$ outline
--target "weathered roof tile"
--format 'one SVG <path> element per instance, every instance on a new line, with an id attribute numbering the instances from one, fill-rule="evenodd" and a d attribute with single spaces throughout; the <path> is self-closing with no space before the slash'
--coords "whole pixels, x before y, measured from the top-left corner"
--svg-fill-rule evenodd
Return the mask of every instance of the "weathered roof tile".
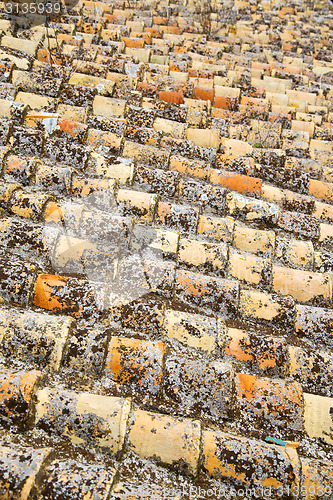
<path id="1" fill-rule="evenodd" d="M 156 413 L 150 413 L 140 410 L 135 410 L 133 417 L 133 423 L 129 435 L 129 446 L 140 456 L 144 458 L 153 457 L 157 457 L 161 463 L 165 463 L 171 465 L 178 462 L 193 475 L 197 474 L 199 462 L 200 438 L 201 425 L 199 421 L 194 421 L 187 419 L 177 419 L 173 417 Z M 172 449 L 167 445 L 172 438 L 173 445 Z M 151 434 L 154 434 L 154 440 L 150 439 Z"/>
<path id="2" fill-rule="evenodd" d="M 30 18 L 19 18 L 17 26 L 5 19 L 0 22 L 2 46 L 0 53 L 0 128 L 1 282 L 0 339 L 2 399 L 0 406 L 0 438 L 5 459 L 0 464 L 0 477 L 11 476 L 11 481 L 0 481 L 4 496 L 26 497 L 97 498 L 186 497 L 198 489 L 227 488 L 222 497 L 232 497 L 232 488 L 269 490 L 273 497 L 293 491 L 309 498 L 322 497 L 322 487 L 333 489 L 331 444 L 332 368 L 332 175 L 331 50 L 328 37 L 332 25 L 326 1 L 314 6 L 259 4 L 239 0 L 220 6 L 213 2 L 208 13 L 195 5 L 140 3 L 134 6 L 82 0 L 48 26 L 26 26 Z M 48 449 L 36 450 L 39 442 L 47 442 Z M 23 457 L 25 469 L 16 464 Z M 175 479 L 173 468 L 183 475 Z"/>

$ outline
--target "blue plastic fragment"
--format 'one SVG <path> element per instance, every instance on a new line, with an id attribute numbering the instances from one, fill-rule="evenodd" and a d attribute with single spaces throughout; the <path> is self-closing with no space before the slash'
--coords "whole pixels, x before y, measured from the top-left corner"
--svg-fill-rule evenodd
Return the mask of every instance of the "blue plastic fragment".
<path id="1" fill-rule="evenodd" d="M 269 437 L 269 436 L 265 438 L 265 441 L 268 442 L 272 442 L 280 446 L 286 446 L 286 441 L 283 441 L 283 440 L 272 437 Z"/>

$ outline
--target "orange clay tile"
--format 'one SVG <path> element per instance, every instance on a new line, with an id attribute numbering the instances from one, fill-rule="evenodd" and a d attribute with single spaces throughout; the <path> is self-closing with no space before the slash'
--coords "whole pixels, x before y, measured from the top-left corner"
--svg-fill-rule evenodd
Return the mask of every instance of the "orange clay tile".
<path id="1" fill-rule="evenodd" d="M 174 59 L 169 61 L 169 68 L 170 72 L 184 72 L 187 70 L 187 66 L 185 62 L 180 60 L 174 60 Z"/>
<path id="2" fill-rule="evenodd" d="M 59 43 L 62 42 L 63 42 L 66 44 L 75 45 L 80 46 L 82 41 L 83 40 L 76 40 L 73 35 L 65 34 L 61 33 L 63 34 L 58 34 L 57 38 Z"/>
<path id="3" fill-rule="evenodd" d="M 147 128 L 143 130 L 134 126 L 127 126 L 124 136 L 126 138 L 137 140 L 138 136 L 141 141 L 145 144 L 153 146 L 158 148 L 161 138 L 159 132 L 152 129 Z"/>
<path id="4" fill-rule="evenodd" d="M 59 222 L 63 220 L 63 215 L 61 207 L 57 202 L 51 201 L 46 204 L 44 212 L 44 220 L 48 222 Z"/>
<path id="5" fill-rule="evenodd" d="M 162 202 L 158 204 L 157 217 L 160 222 L 176 229 L 180 229 L 185 230 L 189 233 L 195 233 L 197 225 L 198 213 L 198 209 L 194 207 L 181 205 L 171 204 L 166 202 Z"/>
<path id="6" fill-rule="evenodd" d="M 146 96 L 151 95 L 155 95 L 159 86 L 160 85 L 152 83 L 144 82 L 138 82 L 138 91 L 140 91 Z"/>
<path id="7" fill-rule="evenodd" d="M 22 157 L 15 155 L 7 156 L 5 163 L 6 167 L 6 173 L 13 176 L 18 179 L 23 180 L 23 175 L 26 181 L 26 177 L 31 173 L 31 163 L 32 163 L 30 158 Z"/>
<path id="8" fill-rule="evenodd" d="M 296 315 L 295 330 L 298 336 L 305 336 L 311 339 L 314 339 L 324 345 L 333 345 L 333 313 L 332 309 L 327 309 L 316 307 L 305 306 L 297 305 L 296 310 Z"/>
<path id="9" fill-rule="evenodd" d="M 113 24 L 113 22 L 118 20 L 120 21 L 124 21 L 125 23 L 125 18 L 119 19 L 114 15 L 107 13 L 105 13 L 104 16 L 106 20 Z"/>
<path id="10" fill-rule="evenodd" d="M 34 305 L 55 312 L 61 311 L 65 314 L 75 317 L 80 317 L 86 314 L 90 316 L 96 312 L 99 304 L 102 308 L 106 307 L 105 296 L 105 286 L 100 286 L 94 287 L 88 280 L 52 275 L 42 274 L 37 276 L 34 293 Z"/>
<path id="11" fill-rule="evenodd" d="M 31 401 L 36 389 L 39 380 L 42 375 L 41 371 L 33 370 L 32 371 L 22 372 L 0 372 L 0 417 L 2 421 L 4 417 L 8 423 L 12 422 L 21 426 L 24 426 L 28 418 L 30 405 Z"/>
<path id="12" fill-rule="evenodd" d="M 295 472 L 292 467 L 290 459 L 284 448 L 276 446 L 252 439 L 247 438 L 212 430 L 203 430 L 203 468 L 207 471 L 209 475 L 217 479 L 227 479 L 235 481 L 236 485 L 242 484 L 243 488 L 248 485 L 256 487 L 252 490 L 247 488 L 243 491 L 270 491 L 269 496 L 276 488 L 283 489 L 289 486 L 289 490 L 294 484 L 295 476 Z"/>
<path id="13" fill-rule="evenodd" d="M 68 278 L 52 275 L 42 274 L 37 276 L 35 287 L 34 305 L 42 308 L 48 310 L 62 310 L 66 307 L 64 303 L 58 297 L 53 294 L 53 290 L 55 289 L 59 290 L 67 285 Z"/>
<path id="14" fill-rule="evenodd" d="M 8 63 L 4 61 L 3 61 L 1 62 L 0 63 L 0 69 L 8 70 L 6 71 L 10 74 L 11 74 L 13 69 L 14 69 L 15 65 L 12 63 Z"/>
<path id="15" fill-rule="evenodd" d="M 101 500 L 106 499 L 109 495 L 111 487 L 115 477 L 116 469 L 103 464 L 99 464 L 92 467 L 90 463 L 83 463 L 75 460 L 67 459 L 62 460 L 54 460 L 48 468 L 47 466 L 38 482 L 39 486 L 38 492 L 41 498 L 56 498 L 60 490 L 63 499 L 72 498 L 74 490 L 77 500 L 90 500 L 90 493 L 86 493 L 89 488 L 89 484 L 94 484 L 93 489 L 93 494 L 96 500 Z M 130 500 L 129 496 L 126 500 Z"/>
<path id="16" fill-rule="evenodd" d="M 212 118 L 229 119 L 231 119 L 232 115 L 232 112 L 227 109 L 219 108 L 215 106 L 214 105 L 211 109 L 211 114 Z"/>
<path id="17" fill-rule="evenodd" d="M 84 210 L 84 205 L 69 202 L 69 203 L 60 204 L 56 202 L 51 201 L 46 204 L 44 211 L 43 218 L 45 222 L 50 223 L 55 223 L 58 225 L 66 226 L 68 231 L 70 229 L 77 230 L 81 219 L 82 214 Z"/>
<path id="18" fill-rule="evenodd" d="M 286 41 L 284 42 L 282 47 L 284 51 L 292 51 L 292 50 L 294 47 L 295 43 L 290 41 Z"/>
<path id="19" fill-rule="evenodd" d="M 87 125 L 86 125 L 82 123 L 69 120 L 60 119 L 58 122 L 59 130 L 65 134 L 67 136 L 72 137 L 70 138 L 75 138 L 80 135 L 84 134 L 87 129 Z"/>
<path id="20" fill-rule="evenodd" d="M 86 143 L 97 151 L 100 146 L 107 148 L 113 149 L 119 149 L 121 144 L 121 138 L 117 135 L 111 132 L 107 132 L 94 129 L 90 128 L 87 135 Z"/>
<path id="21" fill-rule="evenodd" d="M 153 37 L 158 38 L 160 35 L 159 27 L 158 26 L 155 26 L 151 27 L 146 27 L 144 28 L 144 32 L 151 35 Z"/>
<path id="22" fill-rule="evenodd" d="M 183 101 L 183 93 L 179 91 L 160 91 L 159 94 L 159 98 L 160 100 L 168 102 L 177 104 L 181 104 Z"/>
<path id="23" fill-rule="evenodd" d="M 191 159 L 179 155 L 177 156 L 173 156 L 170 158 L 169 165 L 170 170 L 175 170 L 179 172 L 184 175 L 191 175 L 200 179 L 207 180 L 209 176 L 211 169 L 209 168 L 209 164 L 202 161 L 201 160 Z"/>
<path id="24" fill-rule="evenodd" d="M 262 180 L 258 178 L 248 176 L 232 172 L 212 170 L 211 178 L 211 182 L 215 184 L 219 184 L 232 190 L 245 194 L 260 197 L 261 192 Z"/>
<path id="25" fill-rule="evenodd" d="M 250 333 L 234 328 L 228 328 L 224 342 L 225 354 L 241 362 L 250 362 L 252 366 L 256 366 L 260 370 L 264 372 L 274 368 L 276 372 L 281 365 L 281 374 L 285 375 L 287 360 L 287 345 L 285 339 L 278 337 L 271 337 Z"/>
<path id="26" fill-rule="evenodd" d="M 294 8 L 292 7 L 284 7 L 279 10 L 278 11 L 278 16 L 281 18 L 283 18 L 287 16 L 288 15 L 294 15 Z"/>
<path id="27" fill-rule="evenodd" d="M 160 202 L 158 205 L 158 217 L 161 222 L 164 223 L 168 215 L 170 215 L 172 209 L 172 205 L 170 203 L 164 202 Z"/>
<path id="28" fill-rule="evenodd" d="M 323 200 L 330 203 L 333 203 L 333 183 L 329 183 L 320 181 L 321 180 L 310 179 L 309 186 L 309 193 L 310 195 Z"/>
<path id="29" fill-rule="evenodd" d="M 227 335 L 225 343 L 225 355 L 233 357 L 240 361 L 246 362 L 247 361 L 253 361 L 254 359 L 253 355 L 250 348 L 250 338 L 246 332 L 238 329 L 228 328 Z"/>
<path id="30" fill-rule="evenodd" d="M 51 52 L 50 52 L 46 49 L 40 49 L 38 50 L 37 57 L 38 61 L 43 62 L 50 64 L 62 65 L 64 63 L 63 62 L 62 58 L 57 56 Z"/>
<path id="31" fill-rule="evenodd" d="M 304 500 L 311 500 L 315 498 L 321 499 L 322 492 L 332 492 L 333 482 L 333 475 L 332 462 L 325 460 L 316 460 L 312 458 L 305 458 L 301 457 L 302 475 L 301 491 L 305 492 Z"/>
<path id="32" fill-rule="evenodd" d="M 137 32 L 133 32 L 132 30 L 131 34 L 131 38 L 139 38 L 144 40 L 145 42 L 145 43 L 149 44 L 151 43 L 152 35 L 149 33 L 143 32 L 141 33 Z"/>
<path id="33" fill-rule="evenodd" d="M 286 353 L 286 343 L 285 339 L 281 338 L 273 337 L 266 337 L 262 339 L 261 347 L 261 351 L 256 344 L 256 358 L 259 369 L 265 371 L 271 368 L 275 368 L 284 362 L 286 363 L 286 357 L 282 356 Z M 285 367 L 282 365 L 282 374 L 284 374 Z M 255 337 L 253 336 L 254 341 L 256 341 Z"/>
<path id="34" fill-rule="evenodd" d="M 268 119 L 270 122 L 274 122 L 278 120 L 283 118 L 286 120 L 291 121 L 292 116 L 291 114 L 275 112 L 271 112 L 269 115 Z"/>
<path id="35" fill-rule="evenodd" d="M 256 69 L 262 70 L 265 71 L 270 71 L 272 67 L 272 65 L 270 64 L 264 63 L 257 61 L 252 61 L 251 64 L 251 68 Z"/>
<path id="36" fill-rule="evenodd" d="M 236 373 L 237 394 L 238 398 L 244 398 L 249 401 L 254 400 L 258 395 L 260 390 L 267 387 L 269 390 L 269 386 L 272 382 L 266 379 L 259 379 L 257 376 L 248 374 L 240 373 Z"/>
<path id="37" fill-rule="evenodd" d="M 198 234 L 201 234 L 210 239 L 231 243 L 233 238 L 234 226 L 234 222 L 233 218 L 229 217 L 223 218 L 214 217 L 203 215 L 199 215 L 199 221 L 197 230 Z"/>
<path id="38" fill-rule="evenodd" d="M 104 309 L 110 306 L 106 294 L 106 286 L 102 283 L 93 283 L 87 280 L 71 277 L 64 277 L 53 275 L 42 274 L 37 276 L 34 293 L 34 305 L 55 312 L 59 312 L 76 317 L 91 316 L 98 313 L 98 309 Z"/>
<path id="39" fill-rule="evenodd" d="M 285 295 L 291 295 L 296 300 L 302 304 L 317 298 L 319 299 L 330 300 L 332 297 L 332 285 L 331 280 L 328 274 L 320 273 L 316 273 L 295 269 L 288 268 L 280 266 L 273 266 L 273 287 L 276 292 Z"/>
<path id="40" fill-rule="evenodd" d="M 264 107 L 268 104 L 267 103 L 265 99 L 250 97 L 246 96 L 242 96 L 240 101 L 241 105 L 246 106 L 260 107 Z"/>
<path id="41" fill-rule="evenodd" d="M 11 198 L 13 194 L 16 190 L 21 189 L 19 184 L 12 183 L 8 184 L 3 182 L 0 182 L 0 203 L 3 208 L 7 208 L 7 205 Z"/>
<path id="42" fill-rule="evenodd" d="M 167 21 L 165 17 L 159 16 L 154 16 L 152 20 L 153 24 L 158 25 L 164 25 L 166 22 Z"/>
<path id="43" fill-rule="evenodd" d="M 174 52 L 177 53 L 186 53 L 188 52 L 188 48 L 184 46 L 175 46 L 174 48 Z M 190 76 L 192 76 L 191 74 Z"/>
<path id="44" fill-rule="evenodd" d="M 239 280 L 258 285 L 264 284 L 270 281 L 270 277 L 267 277 L 270 272 L 271 266 L 270 260 L 260 257 L 255 256 L 252 254 L 245 254 L 237 252 L 236 250 L 230 249 L 229 254 L 229 258 L 228 271 L 229 275 Z"/>
<path id="45" fill-rule="evenodd" d="M 108 348 L 105 369 L 107 375 L 119 384 L 125 384 L 141 391 L 148 392 L 155 395 L 159 390 L 162 378 L 163 360 L 165 354 L 166 348 L 164 344 L 159 342 L 144 341 L 130 338 L 112 337 Z"/>
<path id="46" fill-rule="evenodd" d="M 42 30 L 11 36 L 9 20 L 1 20 L 0 79 L 0 160 L 4 180 L 0 181 L 0 377 L 0 437 L 7 441 L 0 449 L 0 498 L 23 500 L 30 498 L 127 499 L 161 497 L 161 487 L 167 496 L 222 497 L 245 494 L 275 499 L 295 496 L 307 500 L 333 499 L 333 455 L 324 443 L 332 442 L 333 310 L 332 294 L 333 178 L 331 58 L 329 2 L 254 2 L 235 0 L 232 25 L 224 23 L 214 2 L 208 34 L 199 2 L 159 2 L 81 1 L 57 27 L 49 28 L 50 44 L 44 43 Z M 49 434 L 55 452 L 22 444 L 41 432 Z M 86 238 L 99 248 L 62 255 L 66 243 L 81 244 Z M 51 389 L 38 388 L 39 374 L 29 367 L 46 368 Z M 99 465 L 85 445 L 100 446 L 104 442 Z M 127 289 L 119 301 L 113 277 Z M 59 94 L 59 85 L 75 70 L 65 91 Z M 137 284 L 132 298 L 126 285 L 127 278 Z M 45 107 L 45 113 L 31 113 L 28 108 Z M 107 469 L 113 449 L 118 459 Z M 76 444 L 85 463 L 77 462 Z M 102 270 L 104 254 L 111 265 Z M 297 449 L 290 444 L 298 439 L 302 445 Z M 264 443 L 269 436 L 282 441 Z M 184 491 L 181 479 L 188 470 Z M 101 81 L 108 71 L 109 85 Z M 30 431 L 18 436 L 16 428 Z M 63 449 L 71 459 L 62 460 Z M 168 467 L 156 470 L 156 462 Z"/>
<path id="47" fill-rule="evenodd" d="M 180 34 L 180 28 L 177 26 L 161 26 L 160 29 L 161 32 L 167 34 L 176 35 Z"/>
<path id="48" fill-rule="evenodd" d="M 238 413 L 240 420 L 245 423 L 249 422 L 263 432 L 269 432 L 277 428 L 284 429 L 287 424 L 290 429 L 300 431 L 303 429 L 303 417 L 304 407 L 302 387 L 298 382 L 290 382 L 283 379 L 276 379 L 264 378 L 242 373 L 236 373 L 236 392 Z"/>
<path id="49" fill-rule="evenodd" d="M 195 476 L 197 473 L 200 451 L 201 421 L 184 418 L 178 418 L 168 415 L 156 413 L 152 413 L 138 409 L 133 412 L 133 424 L 129 432 L 129 446 L 134 452 L 143 458 L 155 457 L 160 462 L 167 464 L 171 464 L 175 462 L 181 463 L 184 470 Z"/>
<path id="50" fill-rule="evenodd" d="M 35 421 L 37 427 L 47 428 L 51 434 L 64 436 L 67 440 L 77 444 L 82 444 L 86 447 L 92 446 L 106 450 L 112 454 L 116 453 L 122 450 L 131 404 L 129 399 L 113 397 L 85 392 L 76 392 L 60 388 L 48 387 L 38 390 Z"/>
<path id="51" fill-rule="evenodd" d="M 12 212 L 22 217 L 30 219 L 38 220 L 41 216 L 47 203 L 52 199 L 51 195 L 43 193 L 33 193 L 25 192 L 22 190 L 16 190 L 11 198 L 10 203 L 11 207 L 10 208 Z"/>
<path id="52" fill-rule="evenodd" d="M 122 37 L 122 41 L 125 43 L 126 47 L 135 48 L 143 48 L 145 44 L 145 40 L 142 38 L 137 39 L 126 37 Z"/>
<path id="53" fill-rule="evenodd" d="M 284 72 L 286 73 L 293 74 L 297 75 L 302 73 L 302 68 L 299 66 L 290 65 L 286 65 L 283 69 Z"/>
<path id="54" fill-rule="evenodd" d="M 194 90 L 193 94 L 193 98 L 196 99 L 207 101 L 208 99 L 212 104 L 214 100 L 214 93 L 215 93 L 214 89 L 207 88 L 201 87 L 195 87 Z"/>
<path id="55" fill-rule="evenodd" d="M 206 71 L 206 72 L 198 70 L 198 69 L 189 68 L 188 72 L 190 78 L 205 78 L 209 79 L 213 78 L 213 72 Z"/>
<path id="56" fill-rule="evenodd" d="M 229 97 L 221 96 L 215 96 L 214 102 L 214 106 L 217 108 L 224 109 L 231 109 L 235 101 Z"/>
<path id="57" fill-rule="evenodd" d="M 207 307 L 215 311 L 222 311 L 228 315 L 234 314 L 238 306 L 238 298 L 239 286 L 236 281 L 217 278 L 183 270 L 176 271 L 176 293 L 178 297 L 195 305 L 203 307 Z"/>
<path id="58" fill-rule="evenodd" d="M 105 192 L 112 196 L 113 190 L 117 182 L 112 179 L 94 179 L 96 178 L 89 179 L 83 178 L 85 179 L 74 177 L 72 181 L 72 194 L 84 197 L 89 195 L 97 191 Z"/>
<path id="59" fill-rule="evenodd" d="M 15 444 L 6 439 L 6 440 L 0 447 L 1 464 L 0 481 L 0 486 L 1 496 L 3 500 L 26 500 L 31 497 L 31 491 L 34 489 L 37 478 L 41 476 L 43 470 L 53 458 L 53 450 L 50 448 L 41 448 L 35 449 L 29 446 Z"/>

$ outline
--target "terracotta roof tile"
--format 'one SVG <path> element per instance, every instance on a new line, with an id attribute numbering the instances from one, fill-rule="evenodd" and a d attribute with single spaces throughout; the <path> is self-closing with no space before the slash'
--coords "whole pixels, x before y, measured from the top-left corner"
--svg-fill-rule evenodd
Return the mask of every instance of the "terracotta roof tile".
<path id="1" fill-rule="evenodd" d="M 276 204 L 271 204 L 261 200 L 253 200 L 253 198 L 249 198 L 235 192 L 227 193 L 226 202 L 228 213 L 238 219 L 243 219 L 249 221 L 264 222 L 273 224 L 277 222 L 279 213 L 279 208 Z"/>
<path id="2" fill-rule="evenodd" d="M 2 39 L 2 44 L 4 47 L 8 47 L 16 50 L 20 50 L 30 55 L 35 55 L 38 44 L 38 42 L 31 40 L 25 40 L 20 38 L 16 38 L 11 36 L 5 35 Z"/>
<path id="3" fill-rule="evenodd" d="M 236 406 L 239 413 L 239 418 L 250 428 L 259 428 L 261 432 L 266 432 L 269 434 L 275 428 L 280 428 L 288 421 L 288 429 L 301 431 L 303 427 L 303 406 L 302 389 L 299 383 L 295 382 L 289 382 L 277 379 L 272 380 L 241 373 L 236 374 L 236 383 L 237 399 Z"/>
<path id="4" fill-rule="evenodd" d="M 28 305 L 30 299 L 31 289 L 33 282 L 36 269 L 34 265 L 24 261 L 23 259 L 13 254 L 5 253 L 2 251 L 1 259 L 2 263 L 2 278 L 0 288 L 0 292 L 2 300 L 7 301 L 11 301 L 17 304 L 24 305 Z"/>
<path id="5" fill-rule="evenodd" d="M 159 202 L 157 210 L 157 217 L 160 222 L 169 227 L 175 229 L 181 230 L 190 234 L 194 234 L 196 232 L 198 217 L 199 213 L 197 208 L 182 205 L 172 204 L 164 202 Z"/>
<path id="6" fill-rule="evenodd" d="M 306 499 L 308 500 L 312 494 L 319 495 L 320 493 L 320 488 L 323 488 L 329 492 L 331 487 L 330 484 L 330 478 L 331 474 L 330 469 L 330 464 L 324 460 L 301 459 L 302 467 L 302 481 L 301 486 L 306 492 Z"/>
<path id="7" fill-rule="evenodd" d="M 238 283 L 234 281 L 211 277 L 187 271 L 179 270 L 176 275 L 176 292 L 187 301 L 196 305 L 200 305 L 216 311 L 222 311 L 229 316 L 234 314 L 237 306 L 238 291 L 239 287 Z"/>
<path id="8" fill-rule="evenodd" d="M 168 163 L 169 153 L 150 145 L 141 145 L 135 142 L 125 140 L 124 143 L 123 153 L 122 153 L 124 157 L 135 158 L 140 162 L 148 165 L 160 168 L 164 168 Z"/>
<path id="9" fill-rule="evenodd" d="M 322 395 L 332 396 L 331 386 L 332 370 L 332 361 L 330 353 L 322 350 L 317 353 L 311 354 L 307 349 L 303 349 L 299 347 L 289 346 L 289 372 L 294 380 L 299 381 L 306 392 L 316 392 Z"/>
<path id="10" fill-rule="evenodd" d="M 195 475 L 197 471 L 199 458 L 200 446 L 200 422 L 187 419 L 178 419 L 166 415 L 150 413 L 140 410 L 135 410 L 133 417 L 133 423 L 129 435 L 129 447 L 138 453 L 141 457 L 146 458 L 154 456 L 158 456 L 162 463 L 171 464 L 175 462 L 181 463 L 189 472 Z M 174 445 L 172 451 L 167 445 L 172 434 Z M 151 434 L 154 434 L 154 440 L 147 439 Z"/>
<path id="11" fill-rule="evenodd" d="M 232 190 L 237 191 L 244 194 L 260 197 L 262 180 L 260 179 L 239 174 L 233 172 L 213 170 L 210 179 L 212 183 L 219 184 Z"/>
<path id="12" fill-rule="evenodd" d="M 208 271 L 212 270 L 218 273 L 220 269 L 222 273 L 227 263 L 228 257 L 228 246 L 224 243 L 214 243 L 198 241 L 185 238 L 181 238 L 179 242 L 179 261 L 191 267 L 193 266 L 200 270 L 204 270 Z"/>
<path id="13" fill-rule="evenodd" d="M 275 292 L 285 295 L 291 295 L 296 300 L 302 303 L 318 300 L 319 301 L 327 301 L 331 300 L 332 294 L 332 284 L 329 275 L 317 273 L 310 273 L 306 271 L 289 269 L 281 266 L 273 266 L 273 285 Z"/>
<path id="14" fill-rule="evenodd" d="M 179 155 L 175 156 L 171 155 L 169 163 L 169 168 L 177 171 L 182 174 L 189 175 L 196 177 L 200 179 L 206 179 L 209 177 L 210 171 L 209 165 L 205 162 L 201 160 L 194 159 L 190 159 L 183 157 Z"/>
<path id="15" fill-rule="evenodd" d="M 175 339 L 186 345 L 207 351 L 214 351 L 216 347 L 216 343 L 218 334 L 218 328 L 216 320 L 213 318 L 206 318 L 201 315 L 172 310 L 167 310 L 165 313 L 164 323 L 162 328 L 165 335 L 170 338 Z"/>
<path id="16" fill-rule="evenodd" d="M 73 325 L 72 319 L 67 317 L 59 318 L 32 312 L 26 314 L 21 312 L 4 309 L 1 312 L 1 319 L 4 330 L 2 337 L 3 348 L 3 352 L 12 355 L 13 349 L 18 358 L 33 362 L 35 366 L 39 364 L 40 367 L 48 366 L 55 371 L 59 370 L 61 364 L 63 351 L 67 338 Z M 26 333 L 29 327 L 29 334 Z"/>
<path id="17" fill-rule="evenodd" d="M 108 397 L 82 392 L 78 394 L 70 391 L 66 391 L 49 388 L 38 389 L 35 421 L 35 425 L 47 431 L 51 434 L 65 435 L 70 440 L 75 443 L 84 443 L 88 446 L 94 445 L 106 449 L 113 454 L 122 450 L 131 403 L 128 399 Z"/>
<path id="18" fill-rule="evenodd" d="M 320 342 L 329 346 L 332 346 L 331 330 L 333 318 L 331 310 L 316 307 L 297 305 L 296 310 L 296 318 L 295 329 L 298 334 L 304 335 L 309 338 L 313 337 Z"/>
<path id="19" fill-rule="evenodd" d="M 233 384 L 233 372 L 232 365 L 228 363 L 216 362 L 203 362 L 198 366 L 197 361 L 190 358 L 169 355 L 166 359 L 165 370 L 165 377 L 163 381 L 163 390 L 165 395 L 176 407 L 185 408 L 189 416 L 198 414 L 202 417 L 205 417 L 214 422 L 220 422 L 230 415 L 232 406 Z M 198 413 L 198 406 L 200 409 Z"/>
<path id="20" fill-rule="evenodd" d="M 241 290 L 240 295 L 240 302 L 239 306 L 241 315 L 245 318 L 257 320 L 262 320 L 263 322 L 289 330 L 293 328 L 294 316 L 294 309 L 295 305 L 293 299 L 289 296 L 285 296 L 285 297 L 252 290 Z"/>
<path id="21" fill-rule="evenodd" d="M 73 460 L 56 460 L 46 467 L 43 473 L 42 479 L 40 481 L 39 495 L 41 499 L 45 500 L 51 495 L 55 495 L 60 490 L 65 498 L 71 498 L 74 492 L 82 500 L 88 495 L 90 495 L 91 482 L 94 481 L 94 494 L 97 500 L 103 500 L 110 492 L 115 474 L 115 470 L 101 465 L 91 464 L 87 465 Z"/>
<path id="22" fill-rule="evenodd" d="M 252 254 L 243 254 L 234 250 L 230 250 L 229 256 L 228 273 L 233 277 L 239 280 L 258 285 L 264 288 L 266 286 L 270 284 L 270 275 L 271 263 L 269 259 L 255 256 Z"/>
<path id="23" fill-rule="evenodd" d="M 261 230 L 249 227 L 244 224 L 239 223 L 235 224 L 235 225 L 233 242 L 234 246 L 240 250 L 249 251 L 259 255 L 272 255 L 274 251 L 275 245 L 275 233 L 270 230 Z"/>
<path id="24" fill-rule="evenodd" d="M 163 371 L 163 360 L 165 352 L 165 346 L 161 343 L 156 343 L 126 338 L 114 337 L 110 340 L 106 361 L 106 365 L 105 369 L 108 376 L 119 384 L 129 387 L 139 388 L 140 392 L 145 393 L 156 394 L 160 389 Z"/>
<path id="25" fill-rule="evenodd" d="M 239 437 L 217 431 L 207 430 L 203 434 L 203 446 L 204 460 L 203 467 L 207 470 L 209 474 L 218 479 L 226 479 L 230 478 L 234 480 L 236 485 L 240 483 L 245 486 L 270 486 L 274 488 L 282 487 L 287 485 L 291 486 L 295 484 L 295 471 L 287 452 L 274 445 L 258 442 L 254 440 Z"/>
<path id="26" fill-rule="evenodd" d="M 34 305 L 43 309 L 55 312 L 62 312 L 71 315 L 80 317 L 97 313 L 100 304 L 95 300 L 94 288 L 87 280 L 42 274 L 37 276 L 35 287 L 35 293 L 33 301 Z M 102 293 L 105 288 L 102 283 Z M 102 307 L 104 307 L 104 302 L 102 297 Z M 97 289 L 99 288 L 97 283 Z"/>
<path id="27" fill-rule="evenodd" d="M 135 176 L 135 182 L 147 189 L 149 192 L 153 192 L 159 194 L 164 197 L 170 197 L 175 196 L 177 187 L 179 180 L 180 175 L 176 172 L 171 171 L 167 171 L 157 168 L 149 168 L 142 165 L 138 165 L 136 169 Z"/>
<path id="28" fill-rule="evenodd" d="M 234 228 L 234 219 L 230 217 L 223 218 L 219 218 L 202 215 L 199 217 L 199 221 L 197 230 L 198 234 L 201 234 L 210 239 L 215 240 L 221 240 L 228 243 L 232 241 Z"/>
<path id="29" fill-rule="evenodd" d="M 278 218 L 277 222 L 277 226 L 280 228 L 290 232 L 291 231 L 297 235 L 303 237 L 309 237 L 313 239 L 317 239 L 319 235 L 319 223 L 314 217 L 296 212 L 281 211 Z"/>
<path id="30" fill-rule="evenodd" d="M 112 308 L 113 318 L 120 320 L 122 326 L 126 328 L 133 328 L 138 331 L 146 334 L 150 334 L 155 336 L 160 334 L 161 328 L 164 318 L 165 303 L 157 298 L 155 297 L 143 297 L 133 301 L 128 304 L 116 306 Z"/>
<path id="31" fill-rule="evenodd" d="M 191 179 L 186 179 L 182 178 L 179 183 L 179 188 L 178 195 L 186 202 L 195 203 L 202 207 L 202 210 L 211 211 L 216 214 L 224 214 L 225 202 L 225 190 L 224 188 L 207 184 L 202 184 Z"/>
<path id="32" fill-rule="evenodd" d="M 6 498 L 110 498 L 115 499 L 207 496 L 216 487 L 214 497 L 230 498 L 237 492 L 254 490 L 258 497 L 290 496 L 291 487 L 297 496 L 320 498 L 333 489 L 332 468 L 332 238 L 332 69 L 329 35 L 332 25 L 327 1 L 311 7 L 301 2 L 284 6 L 239 0 L 207 6 L 145 3 L 127 6 L 117 0 L 107 3 L 83 0 L 48 25 L 30 26 L 1 19 L 0 82 L 0 216 L 0 307 L 0 443 L 4 460 L 0 464 L 1 489 Z"/>
<path id="33" fill-rule="evenodd" d="M 24 447 L 10 443 L 1 446 L 1 451 L 2 461 L 1 466 L 2 478 L 0 484 L 2 489 L 6 495 L 11 495 L 15 494 L 18 498 L 28 497 L 33 487 L 39 472 L 50 456 L 51 448 L 44 448 L 34 449 L 30 447 Z M 11 479 L 10 485 L 6 479 L 9 475 Z"/>
<path id="34" fill-rule="evenodd" d="M 96 96 L 93 103 L 93 109 L 94 113 L 100 116 L 111 117 L 122 117 L 124 114 L 126 101 L 122 100 L 123 99 L 116 100 L 101 96 Z"/>
<path id="35" fill-rule="evenodd" d="M 326 443 L 332 444 L 331 425 L 331 413 L 330 409 L 332 404 L 332 398 L 312 394 L 304 393 L 304 426 L 307 433 L 310 437 L 321 437 L 325 436 Z"/>
<path id="36" fill-rule="evenodd" d="M 18 425 L 24 429 L 32 415 L 28 415 L 32 405 L 32 399 L 36 391 L 36 388 L 42 375 L 40 371 L 32 370 L 34 371 L 20 372 L 0 372 L 1 401 L 0 412 L 2 425 L 8 428 L 12 423 Z"/>

